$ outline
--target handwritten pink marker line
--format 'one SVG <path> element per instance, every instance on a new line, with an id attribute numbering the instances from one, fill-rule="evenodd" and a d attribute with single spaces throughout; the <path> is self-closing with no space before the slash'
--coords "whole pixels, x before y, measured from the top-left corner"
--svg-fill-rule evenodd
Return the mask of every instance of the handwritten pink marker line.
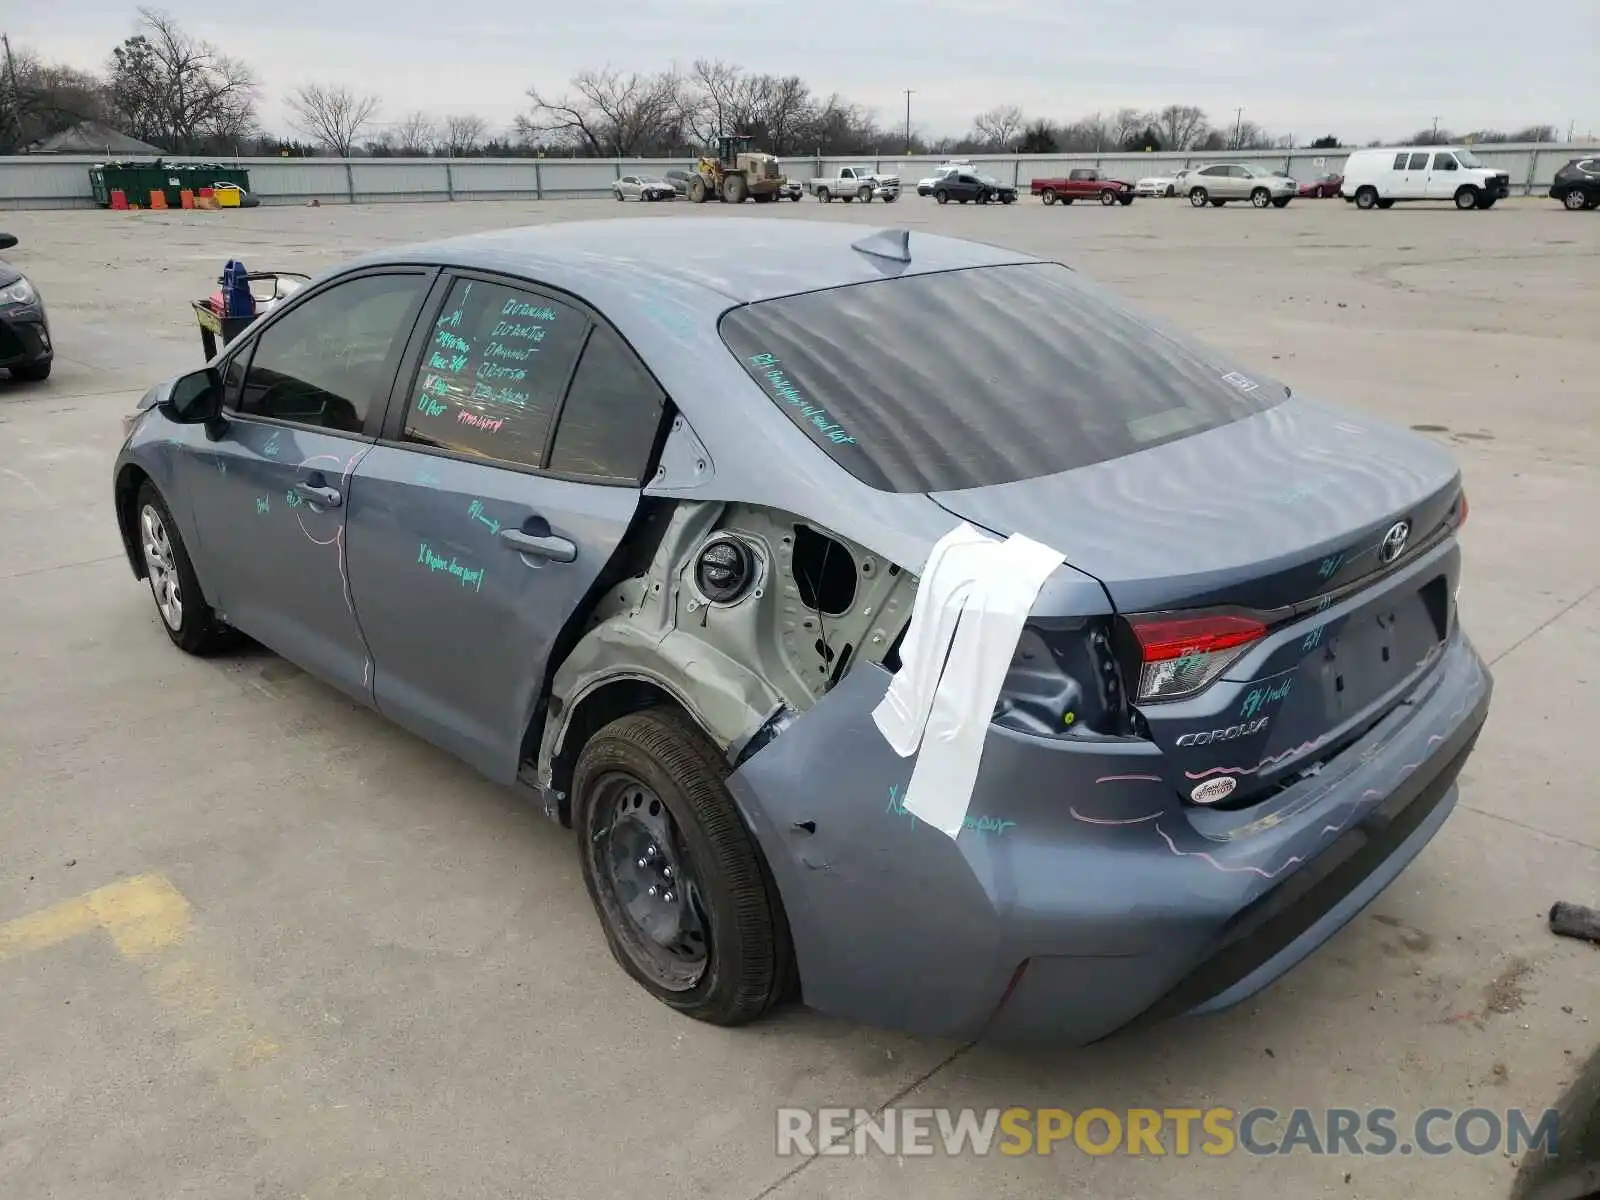
<path id="1" fill-rule="evenodd" d="M 1075 819 L 1083 823 L 1101 826 L 1126 826 L 1138 824 L 1157 819 L 1162 815 L 1160 811 L 1130 819 L 1118 819 L 1098 818 L 1086 816 L 1078 812 L 1075 807 L 1069 806 L 1069 813 Z"/>

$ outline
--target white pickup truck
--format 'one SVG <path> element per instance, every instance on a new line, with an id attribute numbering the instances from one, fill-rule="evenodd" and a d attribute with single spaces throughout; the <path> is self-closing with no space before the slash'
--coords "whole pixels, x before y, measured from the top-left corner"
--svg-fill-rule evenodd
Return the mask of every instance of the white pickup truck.
<path id="1" fill-rule="evenodd" d="M 836 197 L 847 203 L 857 199 L 866 204 L 877 198 L 889 204 L 899 198 L 900 184 L 898 176 L 882 175 L 865 166 L 848 166 L 841 169 L 836 177 L 816 178 L 806 181 L 806 190 L 822 202 L 830 202 Z"/>

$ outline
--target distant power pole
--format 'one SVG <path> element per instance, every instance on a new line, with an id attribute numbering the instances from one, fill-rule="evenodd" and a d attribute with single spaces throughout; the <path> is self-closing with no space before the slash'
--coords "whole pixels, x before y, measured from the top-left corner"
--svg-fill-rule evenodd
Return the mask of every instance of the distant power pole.
<path id="1" fill-rule="evenodd" d="M 16 76 L 13 58 L 8 36 L 0 33 L 0 44 L 3 44 L 8 79 L 10 84 L 12 114 L 18 140 L 17 148 L 19 152 L 23 149 L 24 130 L 21 118 L 21 95 Z"/>
<path id="2" fill-rule="evenodd" d="M 1438 128 L 1440 117 L 1436 115 L 1433 119 L 1432 135 L 1431 136 L 1434 141 L 1437 141 L 1438 132 Z"/>
<path id="3" fill-rule="evenodd" d="M 909 155 L 912 149 L 911 138 L 911 97 L 914 93 L 914 89 L 906 89 L 905 130 L 904 134 L 905 144 L 905 153 Z"/>
<path id="4" fill-rule="evenodd" d="M 1243 108 L 1241 106 L 1236 109 L 1236 124 L 1235 135 L 1233 141 L 1233 149 L 1237 151 L 1241 148 L 1242 142 L 1242 114 Z"/>

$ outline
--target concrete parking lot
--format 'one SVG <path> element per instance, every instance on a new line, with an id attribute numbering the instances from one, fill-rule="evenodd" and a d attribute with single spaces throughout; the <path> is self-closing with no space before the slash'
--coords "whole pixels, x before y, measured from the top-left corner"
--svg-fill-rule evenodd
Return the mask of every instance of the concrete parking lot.
<path id="1" fill-rule="evenodd" d="M 1046 1158 L 777 1158 L 776 1107 L 1232 1107 L 1545 1108 L 1600 1039 L 1600 954 L 1549 935 L 1543 917 L 1555 899 L 1600 904 L 1600 770 L 1588 741 L 1600 723 L 1600 216 L 1518 199 L 1481 213 L 1423 206 L 1365 214 L 1337 201 L 1299 201 L 1282 211 L 1141 200 L 1130 208 L 939 207 L 908 195 L 897 206 L 744 205 L 742 218 L 884 223 L 977 237 L 1059 257 L 1303 391 L 1381 415 L 1446 443 L 1463 464 L 1471 501 L 1461 610 L 1499 686 L 1457 810 L 1432 845 L 1370 909 L 1297 970 L 1238 1010 L 1075 1051 L 1028 1053 L 916 1041 L 789 1010 L 747 1030 L 715 1030 L 677 1017 L 632 985 L 609 958 L 580 880 L 570 837 L 509 795 L 265 652 L 199 662 L 170 647 L 145 587 L 130 576 L 113 524 L 109 470 L 124 413 L 156 379 L 201 362 L 189 300 L 209 293 L 225 260 L 314 272 L 370 247 L 507 225 L 624 215 L 687 221 L 730 210 L 575 201 L 141 213 L 7 212 L 0 223 L 22 240 L 8 255 L 46 294 L 60 356 L 46 385 L 0 384 L 0 1033 L 0 1195 L 20 1197 L 632 1197 L 799 1200 L 806 1197 L 1410 1197 L 1441 1200 L 1505 1195 L 1516 1160 L 1489 1156 L 1092 1158 L 1064 1144 Z"/>

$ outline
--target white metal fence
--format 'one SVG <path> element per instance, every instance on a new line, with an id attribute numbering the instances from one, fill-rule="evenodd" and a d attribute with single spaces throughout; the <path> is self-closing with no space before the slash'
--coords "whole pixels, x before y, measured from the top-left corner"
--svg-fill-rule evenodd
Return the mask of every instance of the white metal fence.
<path id="1" fill-rule="evenodd" d="M 690 167 L 690 160 L 630 159 L 565 159 L 248 158 L 228 161 L 250 170 L 251 190 L 265 203 L 357 203 L 423 201 L 548 199 L 604 196 L 618 176 Z M 1348 151 L 1297 150 L 1210 154 L 1165 153 L 1085 155 L 975 156 L 983 172 L 1025 188 L 1030 178 L 1060 175 L 1075 167 L 1097 167 L 1111 176 L 1130 179 L 1216 161 L 1253 161 L 1279 167 L 1301 180 L 1341 169 Z M 0 158 L 0 209 L 93 207 L 88 168 L 104 160 L 88 156 L 35 155 Z M 1596 151 L 1596 146 L 1579 144 L 1506 144 L 1473 147 L 1479 158 L 1510 173 L 1512 194 L 1540 194 L 1565 162 Z M 860 164 L 898 175 L 906 187 L 930 173 L 941 160 L 927 157 L 862 156 L 855 158 L 790 158 L 783 161 L 786 174 L 799 179 L 836 174 L 842 166 Z M 165 162 L 209 161 L 174 156 Z"/>

